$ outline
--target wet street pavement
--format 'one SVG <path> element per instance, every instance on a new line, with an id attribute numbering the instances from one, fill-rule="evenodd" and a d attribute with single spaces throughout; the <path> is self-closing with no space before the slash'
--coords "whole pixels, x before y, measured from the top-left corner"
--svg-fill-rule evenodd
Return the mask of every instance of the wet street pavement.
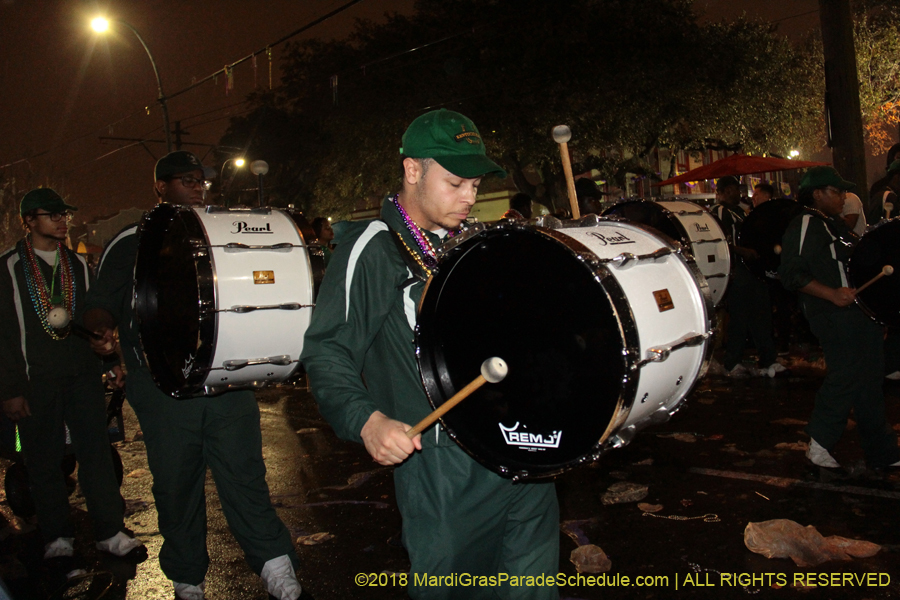
<path id="1" fill-rule="evenodd" d="M 900 597 L 900 475 L 867 472 L 852 424 L 834 454 L 849 470 L 842 478 L 808 467 L 803 453 L 809 438 L 802 432 L 823 372 L 801 366 L 788 378 L 733 381 L 713 374 L 699 382 L 682 409 L 666 424 L 642 431 L 626 448 L 608 453 L 595 464 L 574 469 L 556 479 L 561 511 L 559 572 L 574 584 L 560 587 L 560 597 L 584 599 L 683 598 L 875 599 Z M 302 388 L 280 387 L 259 392 L 268 480 L 276 508 L 292 533 L 301 561 L 300 581 L 318 600 L 403 598 L 405 590 L 397 583 L 410 565 L 399 541 L 400 519 L 395 504 L 390 469 L 377 466 L 359 445 L 338 440 L 318 412 L 310 394 Z M 0 509 L 9 522 L 1 534 L 0 573 L 16 598 L 171 599 L 174 595 L 156 560 L 160 546 L 145 450 L 134 415 L 126 410 L 127 441 L 118 445 L 126 473 L 122 489 L 128 508 L 126 523 L 146 544 L 151 558 L 136 567 L 99 560 L 93 548 L 82 497 L 71 497 L 80 529 L 75 547 L 88 562 L 89 574 L 67 587 L 41 570 L 41 543 L 34 528 L 14 517 L 4 499 Z M 872 557 L 799 568 L 789 559 L 770 559 L 747 550 L 743 536 L 748 523 L 787 518 L 824 534 L 879 543 L 882 549 Z M 227 529 L 211 477 L 207 482 L 210 566 L 207 591 L 208 599 L 263 600 L 268 596 Z M 577 585 L 571 552 L 585 543 L 601 547 L 612 563 L 603 586 Z M 619 504 L 604 504 L 601 499 L 615 483 L 630 490 L 646 486 L 646 497 Z M 900 384 L 886 386 L 889 422 L 900 424 Z M 829 574 L 851 574 L 834 586 Z M 466 588 L 459 588 L 459 598 L 467 598 Z M 637 578 L 650 585 L 634 587 Z"/>

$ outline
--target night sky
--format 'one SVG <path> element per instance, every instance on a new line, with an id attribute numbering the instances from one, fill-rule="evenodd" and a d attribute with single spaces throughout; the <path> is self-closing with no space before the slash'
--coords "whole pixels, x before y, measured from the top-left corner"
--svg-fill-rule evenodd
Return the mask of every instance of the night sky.
<path id="1" fill-rule="evenodd" d="M 100 136 L 163 139 L 162 116 L 157 100 L 157 90 L 149 59 L 133 34 L 121 27 L 101 37 L 89 28 L 90 17 L 99 12 L 128 22 L 140 31 L 157 62 L 166 95 L 173 94 L 348 2 L 344 0 L 266 0 L 258 3 L 238 0 L 142 0 L 138 2 L 90 2 L 75 0 L 0 0 L 0 107 L 0 165 L 4 175 L 16 177 L 24 186 L 52 185 L 80 209 L 76 223 L 129 207 L 150 208 L 155 201 L 151 189 L 153 164 L 165 151 L 164 143 L 124 147 L 128 142 L 99 140 Z M 234 69 L 234 88 L 227 94 L 224 76 L 168 101 L 171 122 L 179 121 L 190 133 L 184 141 L 215 145 L 228 125 L 228 117 L 243 113 L 245 96 L 257 86 L 268 86 L 268 61 L 260 55 L 255 72 L 250 60 Z M 778 22 L 781 32 L 792 35 L 818 25 L 817 0 L 697 0 L 698 9 L 711 19 L 733 18 L 743 14 Z M 365 0 L 303 35 L 310 37 L 340 37 L 350 30 L 356 18 L 379 19 L 387 10 L 410 12 L 414 0 Z M 213 163 L 207 147 L 185 145 L 208 163 Z M 273 79 L 277 83 L 282 45 L 274 48 Z"/>

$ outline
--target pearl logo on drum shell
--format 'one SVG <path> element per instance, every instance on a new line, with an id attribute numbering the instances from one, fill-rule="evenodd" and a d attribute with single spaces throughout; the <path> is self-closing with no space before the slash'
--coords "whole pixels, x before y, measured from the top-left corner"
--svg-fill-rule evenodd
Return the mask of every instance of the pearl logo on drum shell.
<path id="1" fill-rule="evenodd" d="M 620 231 L 614 229 L 614 234 L 607 235 L 597 232 L 590 232 L 589 235 L 599 240 L 603 246 L 611 245 L 632 244 L 636 242 Z"/>
<path id="2" fill-rule="evenodd" d="M 271 223 L 265 223 L 265 226 L 252 226 L 244 221 L 237 221 L 232 224 L 236 229 L 230 233 L 235 234 L 273 234 L 274 232 L 271 228 Z"/>
<path id="3" fill-rule="evenodd" d="M 710 232 L 710 226 L 707 224 L 694 223 L 694 227 L 697 233 L 698 232 Z"/>
<path id="4" fill-rule="evenodd" d="M 513 427 L 509 428 L 505 427 L 502 423 L 498 423 L 505 441 L 507 445 L 516 446 L 526 449 L 530 451 L 543 450 L 547 448 L 559 448 L 562 432 L 558 430 L 553 432 L 548 436 L 541 434 L 532 433 L 525 431 L 518 431 L 520 423 L 518 421 Z"/>

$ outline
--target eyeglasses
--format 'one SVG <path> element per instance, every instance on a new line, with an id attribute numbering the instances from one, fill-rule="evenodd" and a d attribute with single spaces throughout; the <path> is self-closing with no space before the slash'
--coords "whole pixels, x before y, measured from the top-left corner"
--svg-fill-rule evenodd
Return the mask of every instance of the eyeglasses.
<path id="1" fill-rule="evenodd" d="M 203 190 L 208 190 L 211 188 L 212 182 L 208 180 L 203 179 L 199 179 L 195 177 L 188 175 L 173 177 L 170 179 L 180 179 L 183 186 L 186 187 L 193 187 L 198 184 Z"/>
<path id="2" fill-rule="evenodd" d="M 827 191 L 837 195 L 842 195 L 846 192 L 833 186 L 828 186 L 824 189 Z"/>
<path id="3" fill-rule="evenodd" d="M 65 211 L 57 212 L 33 213 L 35 217 L 44 216 L 48 216 L 52 222 L 58 222 L 64 219 L 69 221 L 73 216 L 71 212 Z"/>

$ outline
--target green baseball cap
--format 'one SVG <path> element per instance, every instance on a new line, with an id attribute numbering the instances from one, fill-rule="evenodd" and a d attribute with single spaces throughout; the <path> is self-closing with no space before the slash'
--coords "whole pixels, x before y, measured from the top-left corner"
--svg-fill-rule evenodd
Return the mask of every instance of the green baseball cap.
<path id="1" fill-rule="evenodd" d="M 157 161 L 154 172 L 155 180 L 166 180 L 178 175 L 189 173 L 196 170 L 200 170 L 204 172 L 204 178 L 211 179 L 209 172 L 202 164 L 200 160 L 193 153 L 186 151 L 173 151 L 164 156 Z"/>
<path id="2" fill-rule="evenodd" d="M 60 195 L 51 188 L 37 188 L 26 193 L 20 204 L 20 217 L 34 210 L 43 209 L 50 213 L 57 212 L 64 212 L 68 210 L 74 211 L 78 208 L 66 204 Z"/>
<path id="3" fill-rule="evenodd" d="M 799 191 L 803 191 L 831 186 L 835 187 L 841 190 L 849 190 L 855 188 L 857 184 L 843 179 L 836 169 L 830 166 L 819 166 L 810 168 L 803 176 L 799 185 Z"/>
<path id="4" fill-rule="evenodd" d="M 439 109 L 420 116 L 411 123 L 402 138 L 401 155 L 412 158 L 430 158 L 455 175 L 468 179 L 494 173 L 501 177 L 506 177 L 506 172 L 498 165 L 486 156 L 485 148 L 478 130 L 472 121 L 461 114 L 445 109 Z"/>

